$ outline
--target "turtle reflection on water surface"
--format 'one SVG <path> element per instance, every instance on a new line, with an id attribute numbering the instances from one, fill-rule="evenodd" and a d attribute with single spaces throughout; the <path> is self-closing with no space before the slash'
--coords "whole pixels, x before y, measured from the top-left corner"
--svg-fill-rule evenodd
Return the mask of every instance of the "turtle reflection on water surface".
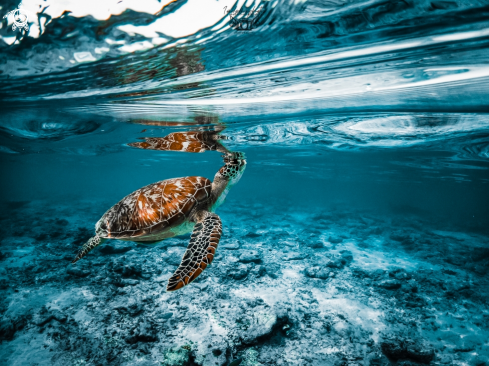
<path id="1" fill-rule="evenodd" d="M 246 165 L 246 161 L 243 153 L 238 152 L 224 154 L 224 164 L 216 174 L 212 183 L 208 178 L 193 176 L 165 180 L 148 185 L 128 195 L 106 212 L 96 224 L 95 229 L 96 235 L 89 240 L 81 249 L 72 263 L 76 262 L 97 246 L 109 239 L 114 239 L 151 244 L 156 243 L 164 239 L 192 232 L 191 238 L 186 251 L 179 266 L 168 282 L 167 291 L 172 291 L 182 288 L 197 278 L 212 261 L 222 233 L 221 221 L 215 211 L 224 200 L 231 186 L 235 184 L 241 177 Z"/>
<path id="2" fill-rule="evenodd" d="M 171 151 L 178 151 L 196 153 L 201 153 L 207 151 L 218 151 L 222 153 L 229 153 L 229 151 L 220 141 L 227 138 L 215 131 L 189 131 L 187 132 L 174 132 L 164 137 L 144 138 L 144 142 L 138 142 L 127 144 L 130 146 L 148 150 Z"/>

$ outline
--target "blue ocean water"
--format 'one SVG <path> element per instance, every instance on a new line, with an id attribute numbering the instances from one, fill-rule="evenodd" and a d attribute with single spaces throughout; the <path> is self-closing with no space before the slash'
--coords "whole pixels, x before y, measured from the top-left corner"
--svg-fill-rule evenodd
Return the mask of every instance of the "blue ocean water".
<path id="1" fill-rule="evenodd" d="M 280 1 L 196 2 L 180 0 L 166 4 L 157 2 L 117 3 L 98 4 L 48 3 L 24 2 L 29 30 L 12 30 L 13 18 L 5 17 L 0 31 L 0 365 L 423 365 L 489 365 L 489 66 L 489 3 L 485 1 Z M 189 232 L 151 246 L 111 239 L 71 265 L 78 251 L 95 233 L 95 225 L 104 213 L 127 195 L 151 183 L 178 177 L 201 176 L 212 180 L 232 151 L 246 155 L 246 170 L 216 212 L 221 217 L 223 232 L 213 261 L 195 281 L 175 292 L 166 292 L 167 282 L 180 264 L 191 237 Z M 6 13 L 20 5 L 12 1 L 0 7 Z"/>

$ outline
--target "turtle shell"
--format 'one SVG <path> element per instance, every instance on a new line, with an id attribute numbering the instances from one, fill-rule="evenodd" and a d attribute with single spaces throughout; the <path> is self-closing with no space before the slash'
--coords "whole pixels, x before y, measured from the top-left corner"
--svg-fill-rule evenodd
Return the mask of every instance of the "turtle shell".
<path id="1" fill-rule="evenodd" d="M 181 151 L 195 153 L 200 153 L 211 150 L 216 150 L 216 147 L 206 141 L 206 133 L 195 131 L 190 131 L 188 132 L 175 132 L 161 138 L 145 138 L 145 142 L 130 143 L 129 146 L 152 150 L 169 151 Z"/>
<path id="2" fill-rule="evenodd" d="M 106 212 L 96 225 L 96 231 L 98 235 L 109 238 L 124 239 L 156 234 L 167 228 L 176 226 L 184 222 L 188 217 L 192 209 L 199 203 L 208 199 L 211 192 L 211 181 L 203 177 L 194 176 L 170 179 L 148 185 L 128 195 Z"/>

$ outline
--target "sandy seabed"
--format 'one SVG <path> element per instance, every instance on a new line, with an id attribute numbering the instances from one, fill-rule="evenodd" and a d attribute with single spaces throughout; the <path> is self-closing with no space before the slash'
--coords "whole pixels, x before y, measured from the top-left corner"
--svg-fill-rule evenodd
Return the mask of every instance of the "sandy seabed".
<path id="1" fill-rule="evenodd" d="M 70 263 L 79 248 L 93 233 L 94 224 L 107 207 L 100 202 L 82 201 L 75 212 L 70 205 L 53 205 L 43 201 L 8 203 L 1 216 L 0 289 L 0 365 L 145 365 L 242 365 L 486 365 L 489 361 L 489 238 L 481 234 L 464 231 L 446 223 L 429 221 L 414 215 L 384 215 L 346 209 L 301 211 L 258 204 L 245 204 L 233 199 L 219 210 L 224 230 L 215 260 L 194 283 L 176 292 L 166 293 L 166 282 L 179 263 L 190 236 L 169 239 L 155 248 L 113 240 L 96 249 L 74 266 Z"/>

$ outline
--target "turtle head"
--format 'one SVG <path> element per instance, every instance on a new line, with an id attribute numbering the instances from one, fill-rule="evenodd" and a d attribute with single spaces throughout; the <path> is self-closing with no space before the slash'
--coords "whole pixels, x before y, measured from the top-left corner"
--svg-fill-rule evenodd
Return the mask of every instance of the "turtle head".
<path id="1" fill-rule="evenodd" d="M 214 203 L 211 210 L 215 210 L 224 200 L 231 186 L 237 183 L 241 177 L 246 167 L 246 162 L 244 153 L 240 152 L 234 152 L 230 153 L 227 153 L 222 156 L 225 164 L 215 175 L 212 185 L 212 192 Z"/>
<path id="2" fill-rule="evenodd" d="M 242 175 L 245 169 L 246 165 L 246 161 L 244 153 L 240 152 L 231 152 L 223 155 L 223 159 L 225 164 L 218 172 L 215 177 L 215 181 L 217 180 L 221 180 L 225 181 L 227 186 L 232 185 L 238 182 Z"/>

